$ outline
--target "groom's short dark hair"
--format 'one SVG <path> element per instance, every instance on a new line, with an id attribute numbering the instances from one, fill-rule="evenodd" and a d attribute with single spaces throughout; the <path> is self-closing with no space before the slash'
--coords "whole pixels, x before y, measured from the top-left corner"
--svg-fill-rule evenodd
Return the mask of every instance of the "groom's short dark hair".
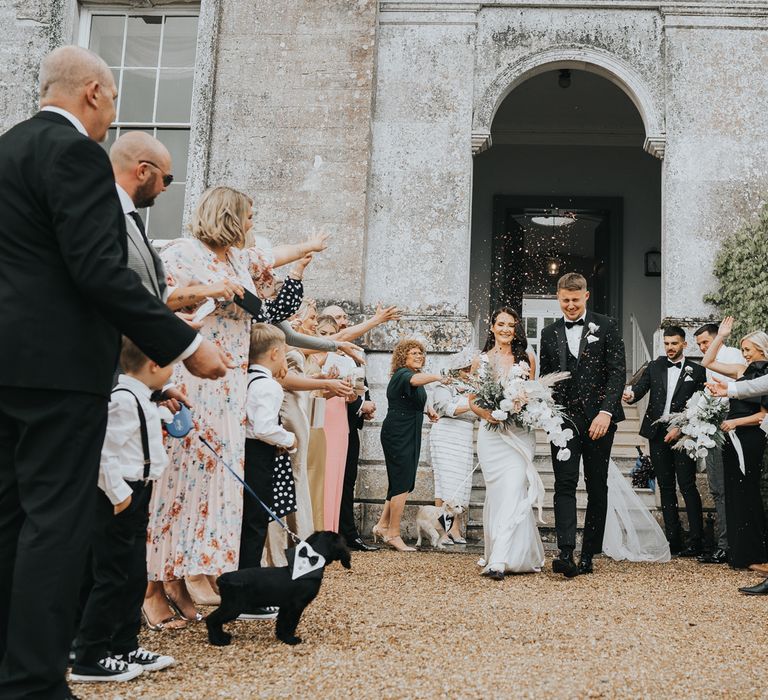
<path id="1" fill-rule="evenodd" d="M 697 337 L 703 333 L 707 333 L 713 336 L 716 336 L 719 330 L 719 326 L 714 323 L 706 323 L 699 328 L 694 332 L 694 336 Z"/>
<path id="2" fill-rule="evenodd" d="M 663 332 L 664 337 L 678 336 L 685 340 L 686 334 L 683 328 L 677 325 L 669 325 L 664 327 Z"/>
<path id="3" fill-rule="evenodd" d="M 557 290 L 564 289 L 570 291 L 583 290 L 587 290 L 587 282 L 584 276 L 578 273 L 567 273 L 558 279 Z"/>

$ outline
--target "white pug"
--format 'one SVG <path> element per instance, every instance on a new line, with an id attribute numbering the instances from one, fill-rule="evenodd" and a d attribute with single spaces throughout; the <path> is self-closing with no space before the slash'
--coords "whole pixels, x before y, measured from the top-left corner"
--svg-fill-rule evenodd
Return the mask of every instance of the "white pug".
<path id="1" fill-rule="evenodd" d="M 416 547 L 420 547 L 422 540 L 422 532 L 429 540 L 433 548 L 444 549 L 445 543 L 449 541 L 447 533 L 454 519 L 466 511 L 465 507 L 450 501 L 446 501 L 440 506 L 429 505 L 420 507 L 417 513 L 416 520 L 417 536 Z"/>

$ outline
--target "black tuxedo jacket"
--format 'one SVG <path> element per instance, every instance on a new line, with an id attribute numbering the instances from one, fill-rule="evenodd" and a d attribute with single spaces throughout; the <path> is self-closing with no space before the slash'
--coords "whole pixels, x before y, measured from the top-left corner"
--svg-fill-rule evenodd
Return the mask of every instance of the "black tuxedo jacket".
<path id="1" fill-rule="evenodd" d="M 650 391 L 649 403 L 641 426 L 640 435 L 648 439 L 652 439 L 663 436 L 668 430 L 667 425 L 653 424 L 663 415 L 667 394 L 667 356 L 662 356 L 650 362 L 641 376 L 633 387 L 634 399 L 632 403 L 639 401 Z M 684 410 L 686 402 L 697 391 L 703 390 L 706 380 L 706 370 L 700 365 L 686 359 L 673 393 L 670 412 L 679 412 Z"/>
<path id="2" fill-rule="evenodd" d="M 601 411 L 610 412 L 615 423 L 624 420 L 621 398 L 626 379 L 625 356 L 624 344 L 614 319 L 588 311 L 585 318 L 576 369 L 570 380 L 555 385 L 553 393 L 556 401 L 567 408 L 568 396 L 581 407 L 586 418 L 590 421 Z M 565 321 L 561 318 L 542 330 L 540 342 L 540 375 L 568 370 L 568 348 Z M 589 332 L 589 323 L 598 327 L 593 334 Z M 597 340 L 587 340 L 590 335 Z"/>
<path id="3" fill-rule="evenodd" d="M 364 397 L 358 397 L 353 402 L 347 403 L 347 407 L 348 421 L 350 430 L 355 430 L 362 429 L 364 425 L 364 418 L 358 413 L 364 401 L 370 401 L 370 395 L 367 380 L 365 380 L 366 391 Z"/>
<path id="4" fill-rule="evenodd" d="M 0 386 L 74 391 L 109 395 L 118 356 L 121 333 L 131 338 L 152 359 L 164 366 L 183 353 L 197 334 L 143 287 L 138 275 L 126 267 L 126 227 L 116 190 L 110 161 L 100 145 L 79 133 L 65 117 L 51 112 L 41 112 L 0 136 L 0 365 Z"/>

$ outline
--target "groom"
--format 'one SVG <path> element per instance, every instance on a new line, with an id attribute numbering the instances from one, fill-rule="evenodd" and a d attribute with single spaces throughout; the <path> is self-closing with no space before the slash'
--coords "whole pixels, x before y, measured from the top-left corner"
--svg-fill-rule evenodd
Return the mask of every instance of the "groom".
<path id="1" fill-rule="evenodd" d="M 560 554 L 553 562 L 553 571 L 568 578 L 593 572 L 592 557 L 602 551 L 607 505 L 607 471 L 617 422 L 624 420 L 621 399 L 626 377 L 624 344 L 615 321 L 611 318 L 585 310 L 589 295 L 586 279 L 578 273 L 568 273 L 558 280 L 557 295 L 564 317 L 543 329 L 540 342 L 540 375 L 563 371 L 570 372 L 571 378 L 555 385 L 554 398 L 562 407 L 575 436 L 567 444 L 571 456 L 565 461 L 557 461 L 558 447 L 551 447 L 555 477 L 554 507 L 556 532 Z M 573 558 L 577 524 L 576 491 L 579 478 L 579 465 L 582 457 L 588 498 L 580 563 L 576 565 Z"/>

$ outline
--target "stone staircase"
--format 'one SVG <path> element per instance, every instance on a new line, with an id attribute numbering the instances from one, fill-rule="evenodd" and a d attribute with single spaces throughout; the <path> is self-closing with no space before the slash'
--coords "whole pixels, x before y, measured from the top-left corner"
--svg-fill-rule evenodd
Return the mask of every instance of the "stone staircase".
<path id="1" fill-rule="evenodd" d="M 356 492 L 356 507 L 362 532 L 367 536 L 380 515 L 387 486 L 385 464 L 379 438 L 380 420 L 367 424 L 362 434 L 360 469 Z M 415 537 L 415 513 L 420 505 L 433 503 L 434 483 L 429 454 L 429 424 L 425 424 L 422 433 L 422 448 L 415 489 L 409 499 L 403 519 L 403 534 L 406 539 Z M 624 409 L 628 418 L 620 424 L 615 438 L 612 457 L 627 478 L 637 456 L 636 446 L 640 446 L 647 454 L 647 442 L 639 437 L 640 415 L 636 407 L 629 407 Z M 546 541 L 552 539 L 554 524 L 553 495 L 554 476 L 548 444 L 543 433 L 537 435 L 535 463 L 546 488 L 544 515 L 546 524 L 539 526 Z M 471 542 L 482 542 L 482 510 L 485 497 L 485 486 L 480 468 L 474 472 L 467 532 L 467 539 Z M 586 491 L 581 478 L 577 492 L 578 523 L 582 527 L 586 504 Z M 656 495 L 649 489 L 636 489 L 643 502 L 653 511 L 657 508 Z"/>

